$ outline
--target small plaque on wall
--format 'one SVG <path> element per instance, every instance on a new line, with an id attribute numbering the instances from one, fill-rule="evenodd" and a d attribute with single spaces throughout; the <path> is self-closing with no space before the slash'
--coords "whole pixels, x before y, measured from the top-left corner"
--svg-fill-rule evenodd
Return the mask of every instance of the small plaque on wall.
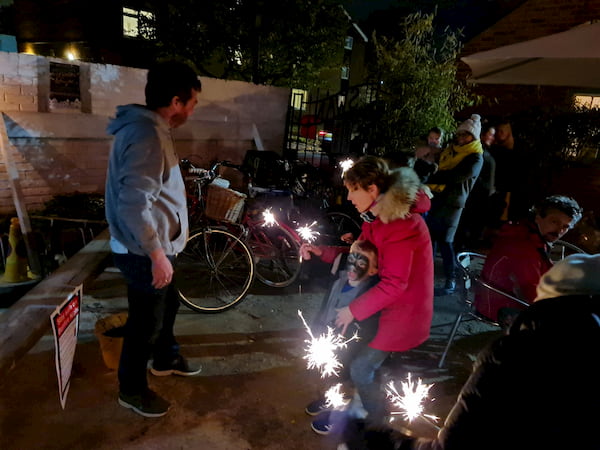
<path id="1" fill-rule="evenodd" d="M 50 62 L 50 78 L 49 111 L 70 112 L 77 112 L 81 111 L 80 74 L 80 69 L 78 65 Z"/>

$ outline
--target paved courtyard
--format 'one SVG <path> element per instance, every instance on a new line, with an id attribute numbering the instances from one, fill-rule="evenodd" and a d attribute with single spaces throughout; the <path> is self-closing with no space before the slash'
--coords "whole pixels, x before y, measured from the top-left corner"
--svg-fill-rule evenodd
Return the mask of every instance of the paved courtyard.
<path id="1" fill-rule="evenodd" d="M 85 286 L 79 338 L 70 390 L 64 411 L 60 406 L 55 370 L 53 339 L 48 335 L 22 359 L 4 382 L 0 394 L 0 449 L 193 449 L 227 450 L 248 449 L 336 449 L 339 436 L 320 436 L 310 430 L 310 417 L 304 413 L 304 406 L 314 398 L 322 382 L 315 372 L 307 370 L 304 355 L 306 332 L 298 315 L 298 310 L 309 321 L 316 312 L 325 292 L 325 283 L 312 277 L 287 288 L 276 290 L 255 286 L 251 294 L 236 308 L 222 313 L 209 315 L 198 314 L 182 306 L 177 319 L 176 328 L 184 354 L 203 367 L 202 375 L 192 378 L 168 377 L 151 377 L 151 386 L 172 403 L 172 410 L 163 418 L 147 419 L 119 406 L 116 401 L 117 385 L 116 373 L 105 366 L 97 339 L 94 335 L 94 325 L 99 318 L 126 310 L 125 286 L 120 274 L 109 268 L 89 286 Z M 473 322 L 463 325 L 460 339 L 453 345 L 445 368 L 437 369 L 437 363 L 445 342 L 445 338 L 458 306 L 456 297 L 436 297 L 431 339 L 416 350 L 394 356 L 386 365 L 382 376 L 398 383 L 405 379 L 407 371 L 432 386 L 426 411 L 440 417 L 438 424 L 442 423 L 468 374 L 476 352 L 499 332 Z M 420 418 L 411 423 L 396 421 L 395 426 L 419 435 L 435 435 L 435 427 Z"/>

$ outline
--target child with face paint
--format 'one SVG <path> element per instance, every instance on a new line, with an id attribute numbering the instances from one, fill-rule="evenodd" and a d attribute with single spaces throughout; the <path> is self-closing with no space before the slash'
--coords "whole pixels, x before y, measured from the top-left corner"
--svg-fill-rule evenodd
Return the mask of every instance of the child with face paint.
<path id="1" fill-rule="evenodd" d="M 333 284 L 325 297 L 319 312 L 312 325 L 312 332 L 316 335 L 327 332 L 327 327 L 336 328 L 335 322 L 338 310 L 349 305 L 352 301 L 375 285 L 378 280 L 377 249 L 371 242 L 364 240 L 358 240 L 353 243 L 346 259 L 346 269 L 339 271 L 339 276 Z M 348 339 L 356 332 L 360 340 L 350 342 L 339 356 L 343 367 L 338 381 L 345 381 L 350 379 L 348 371 L 350 362 L 358 350 L 369 343 L 374 337 L 377 331 L 379 315 L 376 314 L 360 322 L 355 320 L 347 329 L 345 335 Z M 320 398 L 307 406 L 305 410 L 308 415 L 316 415 L 327 410 L 324 398 Z M 354 402 L 360 402 L 356 395 Z"/>

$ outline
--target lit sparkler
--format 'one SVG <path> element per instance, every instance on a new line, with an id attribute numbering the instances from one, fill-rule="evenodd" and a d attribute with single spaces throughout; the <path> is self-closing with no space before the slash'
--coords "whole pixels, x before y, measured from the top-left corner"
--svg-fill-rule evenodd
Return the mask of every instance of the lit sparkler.
<path id="1" fill-rule="evenodd" d="M 426 419 L 438 420 L 438 417 L 432 415 L 424 414 L 424 407 L 423 402 L 427 397 L 430 389 L 433 385 L 423 384 L 419 377 L 416 382 L 411 380 L 411 374 L 408 372 L 407 381 L 401 382 L 401 393 L 398 393 L 393 381 L 388 383 L 387 396 L 390 398 L 393 405 L 402 411 L 396 412 L 392 412 L 392 415 L 402 414 L 409 422 L 420 416 Z"/>
<path id="2" fill-rule="evenodd" d="M 311 339 L 304 341 L 308 344 L 307 349 L 307 355 L 303 358 L 308 361 L 307 365 L 309 369 L 315 368 L 321 371 L 321 378 L 333 375 L 337 376 L 342 365 L 337 356 L 335 351 L 341 348 L 345 348 L 350 341 L 360 339 L 357 333 L 348 339 L 345 339 L 343 335 L 339 334 L 335 334 L 335 330 L 331 327 L 327 327 L 327 333 L 316 337 L 313 335 L 300 310 L 297 311 Z"/>
<path id="3" fill-rule="evenodd" d="M 326 406 L 333 409 L 342 409 L 350 403 L 350 399 L 346 398 L 344 394 L 341 390 L 342 384 L 338 383 L 328 389 L 325 393 Z"/>
<path id="4" fill-rule="evenodd" d="M 317 236 L 321 234 L 318 231 L 312 230 L 312 226 L 313 226 L 318 222 L 314 221 L 311 225 L 307 225 L 302 227 L 297 228 L 296 230 L 301 238 L 308 243 L 312 242 L 317 239 Z"/>
<path id="5" fill-rule="evenodd" d="M 343 178 L 346 171 L 354 165 L 354 161 L 351 159 L 348 159 L 341 161 L 339 165 L 342 170 L 341 177 Z"/>
<path id="6" fill-rule="evenodd" d="M 277 225 L 277 221 L 275 217 L 270 208 L 269 208 L 262 212 L 263 218 L 263 226 L 270 226 Z"/>

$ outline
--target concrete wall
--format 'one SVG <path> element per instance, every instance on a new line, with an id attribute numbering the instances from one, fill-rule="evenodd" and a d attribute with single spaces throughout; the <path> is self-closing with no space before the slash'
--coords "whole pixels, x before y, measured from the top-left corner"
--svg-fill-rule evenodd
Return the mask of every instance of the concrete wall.
<path id="1" fill-rule="evenodd" d="M 10 143 L 9 156 L 18 170 L 20 184 L 28 211 L 38 208 L 55 195 L 76 192 L 98 193 L 104 191 L 105 174 L 111 139 L 105 132 L 106 126 L 117 105 L 131 103 L 144 103 L 145 70 L 111 65 L 83 63 L 24 54 L 0 52 L 0 112 L 4 113 L 4 119 Z M 177 149 L 180 156 L 206 167 L 213 159 L 228 159 L 234 162 L 241 162 L 246 151 L 254 147 L 254 137 L 258 136 L 266 149 L 282 152 L 289 90 L 235 81 L 201 78 L 203 89 L 196 111 L 187 123 L 174 131 Z M 79 65 L 80 71 L 81 106 L 76 111 L 51 109 L 48 98 L 50 88 L 49 73 L 50 62 Z M 0 157 L 0 214 L 12 213 L 15 209 L 5 161 Z"/>

